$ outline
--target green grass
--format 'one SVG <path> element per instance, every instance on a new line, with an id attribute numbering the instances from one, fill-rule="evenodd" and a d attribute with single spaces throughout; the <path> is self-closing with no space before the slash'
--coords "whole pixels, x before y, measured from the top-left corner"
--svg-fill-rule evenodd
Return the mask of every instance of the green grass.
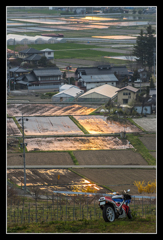
<path id="1" fill-rule="evenodd" d="M 79 165 L 79 164 L 76 158 L 73 153 L 73 151 L 67 151 L 71 157 L 73 161 L 73 162 L 75 165 Z"/>
<path id="2" fill-rule="evenodd" d="M 69 116 L 69 117 L 77 126 L 84 134 L 90 134 L 79 122 L 79 121 L 72 116 Z"/>
<path id="3" fill-rule="evenodd" d="M 87 49 L 82 49 L 84 50 L 79 50 L 63 51 L 57 51 L 54 53 L 54 57 L 55 59 L 59 59 L 74 58 L 80 59 L 91 58 L 97 59 L 98 57 L 107 56 L 118 56 L 125 55 L 121 53 L 107 52 L 100 51 Z"/>
<path id="4" fill-rule="evenodd" d="M 62 50 L 77 49 L 75 50 L 80 49 L 97 48 L 99 47 L 95 45 L 82 44 L 74 43 L 65 42 L 67 43 L 63 43 L 49 44 L 48 43 L 42 44 L 28 44 L 28 47 L 31 48 L 35 48 L 37 50 L 41 50 L 45 48 L 49 48 L 53 50 Z M 12 50 L 14 50 L 14 46 L 10 45 L 7 46 L 7 47 Z M 15 45 L 15 48 L 19 46 L 23 46 L 21 45 Z"/>
<path id="5" fill-rule="evenodd" d="M 156 233 L 156 217 L 151 217 L 141 218 L 137 217 L 132 220 L 126 219 L 118 219 L 111 223 L 106 223 L 103 219 L 89 220 L 86 219 L 74 221 L 55 221 L 36 223 L 25 224 L 17 225 L 19 224 L 8 225 L 7 228 L 7 233 Z"/>
<path id="6" fill-rule="evenodd" d="M 138 153 L 140 153 L 145 160 L 146 160 L 149 165 L 156 165 L 156 160 L 149 152 L 149 151 L 144 145 L 139 138 L 139 136 L 138 135 L 130 134 L 126 134 L 127 139 L 129 140 L 134 147 Z"/>

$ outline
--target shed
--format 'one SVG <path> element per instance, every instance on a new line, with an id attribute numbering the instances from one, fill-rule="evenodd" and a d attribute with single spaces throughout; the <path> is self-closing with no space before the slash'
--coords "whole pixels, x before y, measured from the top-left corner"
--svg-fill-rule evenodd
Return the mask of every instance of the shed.
<path id="1" fill-rule="evenodd" d="M 117 96 L 117 92 L 119 89 L 119 88 L 106 84 L 103 85 L 98 87 L 97 87 L 88 91 L 78 98 L 78 101 L 83 102 L 107 102 L 109 99 L 114 100 Z"/>
<path id="2" fill-rule="evenodd" d="M 52 96 L 52 102 L 71 102 L 78 98 L 83 92 L 84 94 L 84 91 L 80 89 L 77 89 L 76 87 L 72 87 L 68 89 L 60 92 L 59 93 Z"/>

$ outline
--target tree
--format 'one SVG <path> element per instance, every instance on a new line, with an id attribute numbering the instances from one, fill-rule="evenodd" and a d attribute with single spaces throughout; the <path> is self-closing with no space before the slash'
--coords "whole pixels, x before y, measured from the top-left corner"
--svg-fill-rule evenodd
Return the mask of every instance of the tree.
<path id="1" fill-rule="evenodd" d="M 149 25 L 146 30 L 147 31 L 145 35 L 146 45 L 146 55 L 145 60 L 146 64 L 149 68 L 150 71 L 154 63 L 154 53 L 156 46 L 156 37 L 154 37 L 154 34 L 155 30 L 151 28 L 153 27 L 150 25 Z"/>
<path id="2" fill-rule="evenodd" d="M 65 80 L 66 76 L 66 72 L 63 72 L 63 77 Z"/>
<path id="3" fill-rule="evenodd" d="M 142 66 L 146 65 L 145 64 L 145 38 L 143 34 L 144 34 L 142 29 L 140 32 L 140 35 L 137 37 L 136 44 L 133 49 L 133 55 L 137 57 L 136 61 L 138 61 L 136 62 Z"/>
<path id="4" fill-rule="evenodd" d="M 47 58 L 44 56 L 42 56 L 40 60 L 39 59 L 38 64 L 42 66 L 46 66 L 47 64 Z"/>
<path id="5" fill-rule="evenodd" d="M 140 74 L 139 74 L 138 70 L 134 70 L 133 77 L 132 76 L 132 81 L 135 81 L 140 78 Z"/>
<path id="6" fill-rule="evenodd" d="M 154 37 L 154 33 L 155 31 L 153 30 L 151 25 L 148 25 L 146 29 L 146 33 L 144 35 L 143 30 L 140 31 L 140 35 L 137 37 L 136 44 L 133 49 L 133 56 L 134 54 L 137 58 L 136 60 L 141 66 L 142 67 L 148 67 L 150 71 L 154 63 L 154 51 L 156 47 L 156 38 Z"/>
<path id="7" fill-rule="evenodd" d="M 155 88 L 154 80 L 151 76 L 150 81 L 150 88 Z"/>

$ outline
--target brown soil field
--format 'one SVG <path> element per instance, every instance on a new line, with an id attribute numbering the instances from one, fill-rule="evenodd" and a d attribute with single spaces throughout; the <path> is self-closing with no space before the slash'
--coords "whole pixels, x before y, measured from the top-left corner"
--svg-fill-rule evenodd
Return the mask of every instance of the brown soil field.
<path id="1" fill-rule="evenodd" d="M 20 136 L 22 135 L 20 131 L 12 118 L 7 118 L 7 136 L 11 136 L 15 135 Z"/>
<path id="2" fill-rule="evenodd" d="M 54 117 L 28 117 L 28 121 L 24 121 L 24 127 L 25 135 L 68 135 L 75 134 L 82 135 L 84 134 L 76 125 L 68 116 L 58 116 Z"/>
<path id="3" fill-rule="evenodd" d="M 34 189 L 38 188 L 40 194 L 51 193 L 56 190 L 61 191 L 71 191 L 74 185 L 79 186 L 84 186 L 82 187 L 89 186 L 87 185 L 91 183 L 78 175 L 66 169 L 53 169 L 49 170 L 45 169 L 26 169 L 26 185 L 32 192 L 32 188 Z M 21 186 L 21 182 L 22 180 L 22 185 L 23 187 L 24 179 L 24 170 L 22 169 L 9 169 L 11 170 L 7 170 L 7 178 L 19 186 Z M 102 187 L 98 187 L 95 183 L 93 186 L 100 192 L 107 192 Z M 59 181 L 58 179 L 58 175 L 60 175 Z M 52 186 L 47 186 L 47 185 L 51 185 Z"/>
<path id="4" fill-rule="evenodd" d="M 131 122 L 121 123 L 117 121 L 111 121 L 107 120 L 107 117 L 101 116 L 75 116 L 75 117 L 79 122 L 88 132 L 92 134 L 101 133 L 118 133 L 125 130 L 127 132 L 139 132 L 142 131 L 135 126 L 130 123 Z"/>
<path id="5" fill-rule="evenodd" d="M 23 113 L 23 116 L 45 116 L 64 115 L 86 115 L 94 111 L 97 108 L 83 106 L 81 105 L 77 105 L 77 104 L 65 106 L 66 105 L 62 105 L 44 104 L 29 104 L 23 103 L 25 104 L 8 104 L 7 107 L 7 114 L 10 116 L 22 116 Z"/>
<path id="6" fill-rule="evenodd" d="M 80 165 L 148 165 L 148 164 L 139 153 L 133 151 L 128 149 L 129 150 L 105 150 L 83 151 L 75 151 L 73 152 L 77 160 Z"/>
<path id="7" fill-rule="evenodd" d="M 156 150 L 156 134 L 148 134 L 146 135 L 141 136 L 143 137 L 139 137 L 140 141 L 141 140 L 148 150 Z"/>
<path id="8" fill-rule="evenodd" d="M 26 161 L 26 165 L 72 165 L 74 164 L 69 153 L 65 152 L 52 152 L 44 153 L 46 152 L 43 152 L 39 153 L 26 153 L 25 156 Z M 23 153 L 8 153 L 7 156 L 7 166 L 22 165 L 23 167 Z"/>
<path id="9" fill-rule="evenodd" d="M 138 192 L 137 187 L 133 185 L 134 180 L 135 181 L 143 181 L 143 179 L 146 183 L 149 181 L 155 181 L 156 177 L 156 170 L 150 169 L 75 169 L 75 173 L 76 172 L 88 178 L 89 180 L 102 185 L 108 186 L 111 190 L 121 192 L 124 190 L 130 189 L 130 191 L 131 195 L 135 194 L 140 195 Z M 149 194 L 143 193 L 142 195 L 148 195 L 149 197 Z M 154 192 L 153 194 L 150 194 L 151 196 L 153 195 L 155 196 Z"/>
<path id="10" fill-rule="evenodd" d="M 90 150 L 111 149 L 120 149 L 133 148 L 133 146 L 125 139 L 119 139 L 116 137 L 51 137 L 47 138 L 26 138 L 25 142 L 27 143 L 27 150 L 30 151 L 36 150 L 47 151 L 52 151 L 77 150 Z"/>

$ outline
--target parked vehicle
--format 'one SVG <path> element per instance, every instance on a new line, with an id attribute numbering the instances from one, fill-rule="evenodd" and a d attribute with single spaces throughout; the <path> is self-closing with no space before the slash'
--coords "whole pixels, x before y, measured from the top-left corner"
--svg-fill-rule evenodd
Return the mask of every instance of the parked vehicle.
<path id="1" fill-rule="evenodd" d="M 139 79 L 138 78 L 135 82 L 134 80 L 134 83 L 141 83 L 143 81 Z"/>
<path id="2" fill-rule="evenodd" d="M 117 218 L 125 218 L 126 216 L 130 219 L 132 218 L 131 213 L 131 211 L 129 205 L 131 201 L 131 195 L 127 193 L 131 190 L 129 188 L 126 192 L 125 189 L 122 194 L 122 195 L 116 192 L 112 193 L 115 195 L 111 197 L 106 196 L 104 197 L 100 197 L 99 202 L 99 206 L 103 212 L 103 217 L 106 223 L 107 222 L 112 222 Z"/>

